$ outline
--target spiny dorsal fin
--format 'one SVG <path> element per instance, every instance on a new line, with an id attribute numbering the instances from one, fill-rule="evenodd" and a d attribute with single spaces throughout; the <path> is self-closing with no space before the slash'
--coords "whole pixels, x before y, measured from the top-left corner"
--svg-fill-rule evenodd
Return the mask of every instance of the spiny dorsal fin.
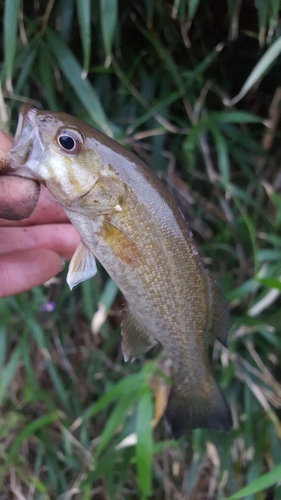
<path id="1" fill-rule="evenodd" d="M 135 358 L 144 353 L 157 344 L 157 342 L 147 329 L 137 320 L 135 318 L 129 309 L 127 309 L 124 318 L 122 322 L 122 334 L 123 338 L 122 345 L 123 356 L 125 361 L 133 361 Z"/>
<path id="2" fill-rule="evenodd" d="M 67 282 L 71 290 L 75 285 L 93 276 L 97 273 L 96 261 L 94 256 L 81 240 L 71 260 L 67 276 Z"/>
<path id="3" fill-rule="evenodd" d="M 217 283 L 207 270 L 208 290 L 208 319 L 207 330 L 225 346 L 227 342 L 227 337 L 229 326 L 229 313 L 227 304 L 223 295 Z"/>

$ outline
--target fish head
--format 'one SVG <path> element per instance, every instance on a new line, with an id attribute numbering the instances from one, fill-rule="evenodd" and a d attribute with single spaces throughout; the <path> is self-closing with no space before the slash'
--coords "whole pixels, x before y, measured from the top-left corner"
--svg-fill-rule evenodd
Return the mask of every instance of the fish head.
<path id="1" fill-rule="evenodd" d="M 114 168 L 110 170 L 110 165 L 105 165 L 93 147 L 95 142 L 91 136 L 95 130 L 88 125 L 64 113 L 56 113 L 38 110 L 24 103 L 20 109 L 18 124 L 11 149 L 8 154 L 8 159 L 12 172 L 17 175 L 41 181 L 46 185 L 49 190 L 62 205 L 82 212 L 87 209 L 87 193 L 97 191 L 100 197 L 96 202 L 100 205 L 105 204 L 102 197 L 109 197 L 110 183 L 106 183 L 106 188 L 101 190 L 102 174 L 106 177 L 115 176 Z"/>

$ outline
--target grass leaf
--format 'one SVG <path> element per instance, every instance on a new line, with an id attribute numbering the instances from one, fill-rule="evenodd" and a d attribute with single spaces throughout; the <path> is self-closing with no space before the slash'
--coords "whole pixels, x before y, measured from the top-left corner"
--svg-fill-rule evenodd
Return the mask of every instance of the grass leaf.
<path id="1" fill-rule="evenodd" d="M 188 14 L 189 20 L 192 20 L 194 16 L 199 5 L 200 0 L 188 0 Z"/>
<path id="2" fill-rule="evenodd" d="M 3 41 L 4 59 L 6 75 L 6 84 L 7 88 L 11 93 L 12 89 L 12 74 L 17 42 L 18 12 L 20 4 L 20 0 L 5 0 L 4 12 L 3 25 Z"/>
<path id="3" fill-rule="evenodd" d="M 140 489 L 142 494 L 141 498 L 144 500 L 151 494 L 152 466 L 153 450 L 153 442 L 151 422 L 152 422 L 152 401 L 150 389 L 148 388 L 143 394 L 138 404 L 136 426 L 137 441 L 136 448 L 136 459 L 138 478 Z"/>
<path id="4" fill-rule="evenodd" d="M 111 63 L 112 51 L 112 47 L 115 34 L 117 26 L 118 4 L 118 0 L 100 0 L 100 20 L 103 40 L 106 57 L 105 66 L 109 67 Z"/>
<path id="5" fill-rule="evenodd" d="M 88 79 L 82 79 L 82 68 L 66 44 L 56 35 L 49 30 L 47 34 L 47 39 L 53 53 L 57 60 L 59 66 L 67 80 L 76 93 L 81 102 L 85 107 L 93 120 L 99 128 L 109 135 L 111 134 L 105 114 L 98 97 L 94 89 L 91 85 Z"/>
<path id="6" fill-rule="evenodd" d="M 230 165 L 228 152 L 227 148 L 227 144 L 225 140 L 215 127 L 210 127 L 211 132 L 215 143 L 218 157 L 218 164 L 221 176 L 222 183 L 226 189 L 230 179 Z"/>
<path id="7" fill-rule="evenodd" d="M 81 41 L 82 39 L 83 53 L 84 58 L 83 65 L 83 69 L 82 78 L 84 78 L 88 75 L 90 57 L 91 43 L 91 5 L 90 0 L 78 0 L 76 3 L 77 7 L 77 11 L 80 31 Z"/>
<path id="8" fill-rule="evenodd" d="M 254 68 L 245 82 L 237 96 L 232 99 L 228 104 L 232 106 L 238 103 L 249 91 L 257 82 L 261 78 L 262 78 L 269 69 L 272 64 L 277 58 L 281 52 L 281 37 L 279 37 L 265 53 L 261 58 Z"/>
<path id="9" fill-rule="evenodd" d="M 39 430 L 45 427 L 58 420 L 59 418 L 58 412 L 53 412 L 42 416 L 38 418 L 26 425 L 22 432 L 18 435 L 16 439 L 12 445 L 5 462 L 5 468 L 7 468 L 14 458 L 17 453 L 19 448 L 24 441 L 26 439 L 30 436 L 35 433 Z"/>
<path id="10" fill-rule="evenodd" d="M 6 390 L 8 387 L 15 374 L 18 367 L 21 349 L 20 346 L 13 353 L 10 358 L 6 366 L 2 369 L 1 373 L 0 384 L 0 402 L 2 401 L 5 395 Z"/>
<path id="11" fill-rule="evenodd" d="M 229 497 L 224 500 L 237 500 L 246 496 L 251 495 L 264 490 L 280 481 L 281 475 L 281 464 L 280 464 L 267 473 L 261 476 L 253 481 L 248 485 Z"/>

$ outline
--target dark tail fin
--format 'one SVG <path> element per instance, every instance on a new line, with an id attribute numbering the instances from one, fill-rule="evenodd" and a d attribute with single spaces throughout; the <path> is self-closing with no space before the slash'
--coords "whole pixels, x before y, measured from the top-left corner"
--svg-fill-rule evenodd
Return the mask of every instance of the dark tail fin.
<path id="1" fill-rule="evenodd" d="M 206 428 L 225 431 L 230 431 L 232 427 L 232 416 L 222 393 L 214 379 L 212 379 L 210 384 L 202 391 L 199 383 L 197 388 L 190 390 L 188 386 L 180 384 L 174 384 L 171 390 L 165 414 L 166 421 L 174 439 L 178 439 L 188 430 L 198 428 Z"/>

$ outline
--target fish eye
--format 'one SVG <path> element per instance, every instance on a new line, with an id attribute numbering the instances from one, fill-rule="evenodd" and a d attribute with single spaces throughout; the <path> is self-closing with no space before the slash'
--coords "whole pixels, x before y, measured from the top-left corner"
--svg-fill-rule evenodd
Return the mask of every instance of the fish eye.
<path id="1" fill-rule="evenodd" d="M 75 130 L 69 129 L 61 129 L 58 133 L 56 138 L 57 142 L 60 147 L 64 152 L 72 154 L 76 154 L 80 152 L 83 146 L 83 138 L 82 134 Z"/>

